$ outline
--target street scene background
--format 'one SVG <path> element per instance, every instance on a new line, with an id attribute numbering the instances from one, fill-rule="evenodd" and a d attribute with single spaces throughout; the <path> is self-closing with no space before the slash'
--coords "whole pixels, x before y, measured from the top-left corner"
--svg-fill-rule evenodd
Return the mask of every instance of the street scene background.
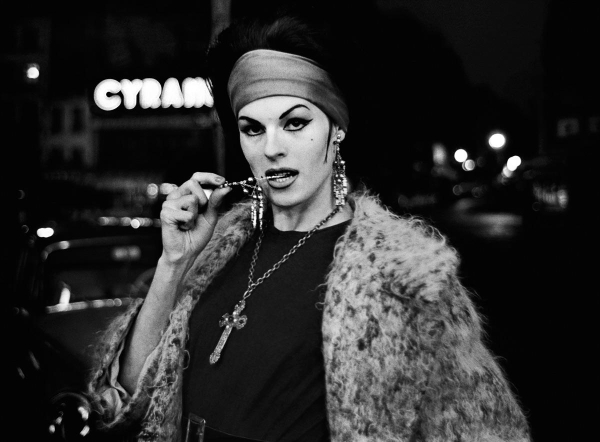
<path id="1" fill-rule="evenodd" d="M 597 316 L 598 306 L 596 240 L 600 135 L 600 72 L 595 63 L 599 49 L 598 6 L 554 0 L 524 2 L 379 0 L 349 3 L 321 1 L 323 9 L 347 22 L 368 51 L 356 55 L 356 65 L 365 64 L 378 75 L 356 85 L 369 99 L 370 106 L 361 110 L 369 124 L 356 131 L 358 142 L 345 158 L 354 186 L 364 182 L 398 215 L 423 217 L 446 235 L 461 257 L 460 275 L 485 319 L 486 342 L 496 354 L 526 412 L 535 442 L 588 440 L 598 412 Z M 235 181 L 249 176 L 240 152 L 229 150 L 207 96 L 194 80 L 202 77 L 201 60 L 211 38 L 236 16 L 269 2 L 178 0 L 166 6 L 155 2 L 103 2 L 88 9 L 67 2 L 58 6 L 37 2 L 21 5 L 3 18 L 0 58 L 4 180 L 8 190 L 2 263 L 9 313 L 24 310 L 20 282 L 21 250 L 76 235 L 107 236 L 111 228 L 159 235 L 159 206 L 171 189 L 199 170 L 213 171 Z M 16 400 L 17 422 L 26 422 L 27 400 Z M 125 87 L 137 85 L 140 92 L 129 96 Z"/>

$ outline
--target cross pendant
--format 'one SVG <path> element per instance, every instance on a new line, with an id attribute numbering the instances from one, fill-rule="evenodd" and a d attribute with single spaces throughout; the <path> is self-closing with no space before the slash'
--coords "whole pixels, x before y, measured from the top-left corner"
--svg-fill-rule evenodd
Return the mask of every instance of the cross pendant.
<path id="1" fill-rule="evenodd" d="M 224 314 L 219 322 L 219 327 L 225 327 L 216 347 L 209 359 L 211 365 L 215 364 L 219 359 L 222 351 L 233 328 L 240 329 L 244 327 L 247 321 L 247 316 L 240 316 L 240 314 L 245 307 L 245 301 L 241 300 L 236 305 L 232 314 Z"/>

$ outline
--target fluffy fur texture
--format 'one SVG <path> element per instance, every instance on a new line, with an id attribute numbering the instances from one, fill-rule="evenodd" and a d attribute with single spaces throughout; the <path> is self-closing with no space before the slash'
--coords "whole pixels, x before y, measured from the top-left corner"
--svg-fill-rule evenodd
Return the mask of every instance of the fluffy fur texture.
<path id="1" fill-rule="evenodd" d="M 442 235 L 420 219 L 398 217 L 380 205 L 377 199 L 364 191 L 351 196 L 354 218 L 335 248 L 335 257 L 328 275 L 323 317 L 323 349 L 326 371 L 327 405 L 332 441 L 490 441 L 529 441 L 528 424 L 502 370 L 483 342 L 480 318 L 466 290 L 457 277 L 458 257 Z M 147 360 L 134 396 L 121 398 L 118 407 L 106 401 L 108 369 L 118 356 L 120 348 L 138 312 L 141 301 L 134 304 L 127 314 L 115 321 L 98 351 L 98 367 L 90 380 L 88 392 L 102 418 L 102 427 L 106 430 L 125 428 L 135 433 L 138 441 L 178 441 L 181 417 L 183 368 L 189 316 L 198 298 L 215 276 L 236 253 L 252 234 L 248 204 L 240 204 L 224 216 L 213 239 L 197 260 L 187 279 L 179 301 L 157 348 Z"/>

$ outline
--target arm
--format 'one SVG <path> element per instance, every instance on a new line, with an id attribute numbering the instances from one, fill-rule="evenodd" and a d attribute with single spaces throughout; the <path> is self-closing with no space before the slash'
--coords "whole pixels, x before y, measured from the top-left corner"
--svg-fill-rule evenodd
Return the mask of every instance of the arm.
<path id="1" fill-rule="evenodd" d="M 169 316 L 175 304 L 181 283 L 196 258 L 207 245 L 213 234 L 217 219 L 217 210 L 224 196 L 229 192 L 230 188 L 216 189 L 208 199 L 201 186 L 203 184 L 219 185 L 224 181 L 220 176 L 207 173 L 195 173 L 190 180 L 186 181 L 182 186 L 170 193 L 163 205 L 161 213 L 163 252 L 158 262 L 155 275 L 143 305 L 127 338 L 121 358 L 121 369 L 117 378 L 130 395 L 135 391 L 139 376 L 147 358 L 157 345 L 169 321 Z"/>
<path id="2" fill-rule="evenodd" d="M 121 360 L 121 370 L 119 374 L 119 382 L 131 395 L 135 390 L 138 378 L 147 357 L 159 343 L 161 335 L 168 323 L 169 316 L 175 304 L 180 284 L 187 271 L 186 266 L 173 266 L 162 256 L 158 263 L 151 287 L 148 292 L 132 329 L 127 338 Z"/>

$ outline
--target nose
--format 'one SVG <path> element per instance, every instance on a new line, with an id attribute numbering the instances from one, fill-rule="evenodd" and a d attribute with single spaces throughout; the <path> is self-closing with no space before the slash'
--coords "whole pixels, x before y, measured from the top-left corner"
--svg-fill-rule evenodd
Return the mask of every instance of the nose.
<path id="1" fill-rule="evenodd" d="M 285 144 L 282 139 L 278 136 L 277 131 L 267 131 L 265 139 L 264 152 L 265 156 L 271 160 L 275 160 L 282 157 L 286 156 L 287 150 Z"/>

